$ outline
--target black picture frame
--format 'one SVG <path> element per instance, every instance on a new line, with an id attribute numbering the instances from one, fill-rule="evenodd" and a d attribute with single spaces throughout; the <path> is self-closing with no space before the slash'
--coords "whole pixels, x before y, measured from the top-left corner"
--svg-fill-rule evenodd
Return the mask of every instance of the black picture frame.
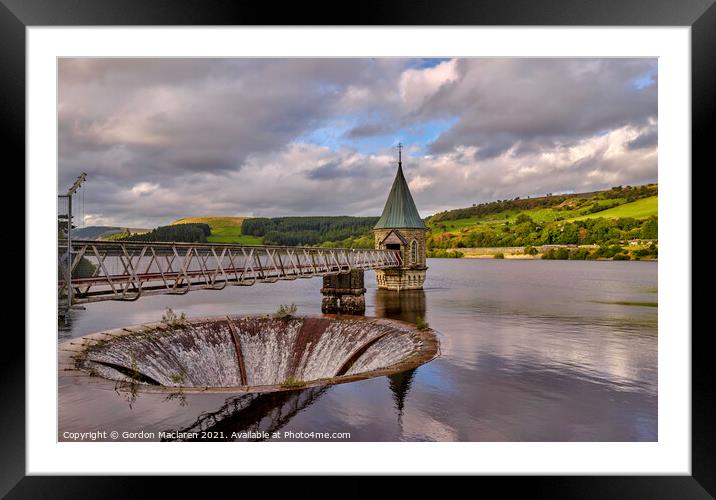
<path id="1" fill-rule="evenodd" d="M 241 0 L 0 0 L 0 128 L 7 169 L 25 163 L 25 28 L 32 26 L 184 25 L 464 25 L 639 26 L 691 26 L 692 53 L 692 164 L 705 163 L 713 139 L 708 126 L 716 110 L 716 7 L 713 0 L 505 0 L 499 1 L 447 0 L 431 3 L 425 1 L 367 0 L 347 5 L 322 1 L 308 3 L 300 2 L 264 3 Z M 530 495 L 540 498 L 576 497 L 581 498 L 712 498 L 716 493 L 716 417 L 713 402 L 714 392 L 710 370 L 712 354 L 707 345 L 710 330 L 706 329 L 692 336 L 692 476 L 588 477 L 484 478 L 508 494 L 519 488 L 529 488 Z M 186 488 L 180 478 L 104 477 L 25 476 L 25 383 L 24 338 L 6 333 L 1 351 L 4 392 L 0 445 L 1 453 L 0 494 L 13 498 L 123 498 L 139 496 L 151 486 L 160 486 L 167 496 L 175 488 Z M 229 477 L 203 481 L 203 495 L 227 494 Z M 292 478 L 291 487 L 300 489 L 307 478 Z M 356 484 L 348 492 L 368 487 L 361 480 L 351 479 Z M 409 481 L 414 487 L 422 482 Z M 252 480 L 252 487 L 262 485 Z"/>

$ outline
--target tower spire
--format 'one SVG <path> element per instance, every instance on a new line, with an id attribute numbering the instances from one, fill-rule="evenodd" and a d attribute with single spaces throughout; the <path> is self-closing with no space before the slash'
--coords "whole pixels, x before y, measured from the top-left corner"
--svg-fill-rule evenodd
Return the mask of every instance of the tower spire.
<path id="1" fill-rule="evenodd" d="M 397 142 L 398 166 L 393 183 L 382 213 L 374 227 L 375 248 L 399 252 L 399 265 L 386 269 L 376 270 L 376 278 L 379 288 L 399 291 L 404 290 L 422 290 L 427 268 L 426 263 L 426 239 L 427 227 L 418 212 L 402 169 L 402 142 Z M 398 400 L 399 411 L 402 411 L 402 399 Z"/>
<path id="2" fill-rule="evenodd" d="M 403 146 L 401 142 L 398 145 L 399 156 L 398 167 L 392 187 L 380 218 L 373 229 L 388 228 L 394 229 L 399 228 L 405 228 L 426 229 L 426 226 L 420 217 L 411 194 L 402 169 L 402 152 Z"/>

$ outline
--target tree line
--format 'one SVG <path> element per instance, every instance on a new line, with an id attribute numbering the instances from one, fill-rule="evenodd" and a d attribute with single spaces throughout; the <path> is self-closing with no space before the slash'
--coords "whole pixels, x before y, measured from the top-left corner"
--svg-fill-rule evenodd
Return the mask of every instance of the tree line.
<path id="1" fill-rule="evenodd" d="M 187 223 L 165 226 L 160 226 L 147 233 L 120 236 L 114 239 L 125 241 L 160 242 L 175 242 L 204 243 L 207 241 L 207 237 L 211 235 L 211 230 L 209 225 L 205 223 Z"/>
<path id="2" fill-rule="evenodd" d="M 602 218 L 583 219 L 569 222 L 557 221 L 538 223 L 525 214 L 520 214 L 513 223 L 506 221 L 503 225 L 495 226 L 486 225 L 470 232 L 461 234 L 446 233 L 430 234 L 427 241 L 427 249 L 526 246 L 535 246 L 555 244 L 606 244 L 635 239 L 658 240 L 658 219 L 654 217 L 641 220 L 627 217 L 614 219 Z"/>
<path id="3" fill-rule="evenodd" d="M 603 259 L 624 260 L 639 260 L 647 258 L 652 258 L 654 259 L 658 257 L 658 247 L 653 241 L 648 247 L 631 250 L 624 248 L 617 244 L 609 245 L 604 245 L 592 250 L 586 248 L 570 249 L 563 247 L 550 249 L 542 255 L 541 259 L 554 260 L 593 260 L 603 258 Z M 528 253 L 526 248 L 524 253 Z"/>
<path id="4" fill-rule="evenodd" d="M 242 234 L 263 237 L 264 244 L 292 246 L 311 246 L 325 244 L 331 242 L 363 240 L 372 233 L 371 232 L 379 217 L 320 216 L 315 217 L 289 217 L 267 218 L 254 218 L 245 220 L 242 224 Z"/>

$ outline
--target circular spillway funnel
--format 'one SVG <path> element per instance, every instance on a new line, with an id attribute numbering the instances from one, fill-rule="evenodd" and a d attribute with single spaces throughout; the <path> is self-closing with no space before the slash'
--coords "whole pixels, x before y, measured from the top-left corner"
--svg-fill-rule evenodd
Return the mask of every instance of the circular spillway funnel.
<path id="1" fill-rule="evenodd" d="M 60 369 L 78 376 L 92 377 L 93 381 L 132 384 L 134 390 L 150 392 L 224 392 L 247 393 L 280 391 L 335 384 L 397 373 L 419 366 L 439 356 L 439 345 L 435 332 L 402 321 L 355 316 L 324 315 L 279 319 L 266 316 L 230 316 L 192 319 L 171 324 L 157 323 L 105 331 L 65 342 L 60 348 Z"/>

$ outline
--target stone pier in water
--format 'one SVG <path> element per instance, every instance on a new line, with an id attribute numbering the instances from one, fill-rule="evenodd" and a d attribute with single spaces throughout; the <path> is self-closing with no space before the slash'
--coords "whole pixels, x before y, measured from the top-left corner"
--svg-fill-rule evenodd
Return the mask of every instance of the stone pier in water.
<path id="1" fill-rule="evenodd" d="M 323 277 L 323 286 L 321 290 L 322 296 L 322 305 L 321 309 L 323 313 L 339 313 L 357 315 L 361 315 L 365 313 L 365 301 L 364 272 L 361 270 L 353 270 L 346 274 L 329 275 Z"/>

